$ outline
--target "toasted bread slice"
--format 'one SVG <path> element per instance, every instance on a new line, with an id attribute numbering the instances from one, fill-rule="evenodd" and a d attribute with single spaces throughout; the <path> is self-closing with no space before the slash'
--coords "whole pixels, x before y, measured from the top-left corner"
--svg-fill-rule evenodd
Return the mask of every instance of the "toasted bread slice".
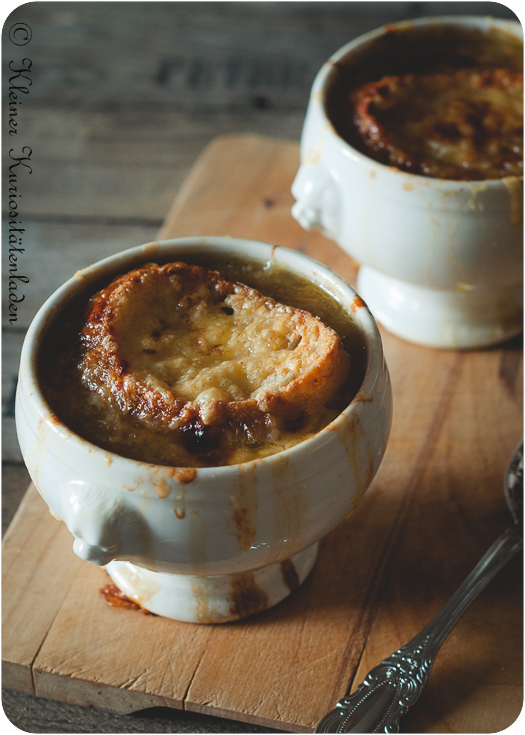
<path id="1" fill-rule="evenodd" d="M 413 74 L 383 77 L 380 81 L 368 83 L 351 94 L 351 102 L 354 112 L 354 122 L 365 145 L 383 162 L 414 173 L 443 178 L 470 180 L 491 179 L 523 174 L 523 74 L 502 69 L 483 70 L 462 69 L 454 73 Z"/>
<path id="2" fill-rule="evenodd" d="M 351 361 L 335 331 L 310 313 L 280 303 L 245 285 L 229 280 L 217 272 L 178 262 L 162 266 L 150 264 L 119 277 L 92 298 L 81 334 L 82 352 L 80 365 L 83 383 L 107 404 L 133 416 L 153 429 L 174 431 L 174 440 L 181 442 L 187 451 L 199 454 L 224 451 L 227 445 L 255 445 L 276 440 L 276 432 L 293 434 L 305 430 L 318 430 L 327 407 L 336 400 L 349 377 Z"/>

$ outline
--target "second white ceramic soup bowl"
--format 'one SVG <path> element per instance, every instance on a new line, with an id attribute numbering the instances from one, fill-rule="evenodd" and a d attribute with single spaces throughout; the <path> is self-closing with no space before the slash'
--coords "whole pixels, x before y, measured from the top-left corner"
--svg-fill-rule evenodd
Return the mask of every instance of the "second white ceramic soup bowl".
<path id="1" fill-rule="evenodd" d="M 505 39 L 521 39 L 522 29 L 518 22 L 474 17 L 442 17 L 391 24 L 357 38 L 336 52 L 322 67 L 313 83 L 301 140 L 301 164 L 291 190 L 296 200 L 291 213 L 305 229 L 320 229 L 361 264 L 357 288 L 374 315 L 391 332 L 421 345 L 444 348 L 466 348 L 494 344 L 522 332 L 523 251 L 523 177 L 478 181 L 457 181 L 412 174 L 372 160 L 342 138 L 332 118 L 344 75 L 353 75 L 363 83 L 396 72 L 396 55 L 401 56 L 407 33 L 415 39 L 420 31 L 461 28 L 491 38 L 498 34 Z M 437 51 L 444 56 L 453 52 L 451 44 Z M 384 40 L 395 41 L 399 37 L 399 45 L 388 48 Z M 437 50 L 423 46 L 423 55 L 433 53 Z"/>
<path id="2" fill-rule="evenodd" d="M 252 241 L 227 238 L 190 238 L 149 244 L 115 255 L 76 274 L 43 305 L 31 325 L 22 350 L 16 408 L 16 419 L 20 446 L 31 477 L 54 516 L 64 521 L 74 537 L 73 551 L 83 559 L 106 567 L 115 584 L 128 596 L 150 611 L 179 620 L 207 623 L 238 619 L 276 604 L 305 579 L 315 560 L 318 541 L 353 509 L 378 470 L 388 440 L 392 409 L 390 384 L 377 325 L 363 302 L 345 281 L 325 267 L 294 251 Z M 194 254 L 249 257 L 265 268 L 277 263 L 312 280 L 335 297 L 352 314 L 360 336 L 364 359 L 364 377 L 356 396 L 342 414 L 311 439 L 272 456 L 242 464 L 194 469 L 154 465 L 113 454 L 83 439 L 65 426 L 45 400 L 37 366 L 47 330 L 78 295 L 89 297 L 115 276 L 147 262 L 190 261 Z"/>

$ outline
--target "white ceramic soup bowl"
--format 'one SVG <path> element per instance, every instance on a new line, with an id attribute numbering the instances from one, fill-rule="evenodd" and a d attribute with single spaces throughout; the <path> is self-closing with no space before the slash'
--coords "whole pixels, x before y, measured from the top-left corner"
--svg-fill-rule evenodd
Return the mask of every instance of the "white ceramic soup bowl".
<path id="1" fill-rule="evenodd" d="M 355 86 L 396 72 L 396 59 L 380 44 L 400 33 L 451 27 L 479 30 L 486 34 L 504 34 L 506 38 L 521 38 L 521 27 L 517 22 L 473 17 L 445 17 L 392 24 L 359 37 L 339 50 L 324 64 L 313 83 L 301 140 L 301 164 L 291 190 L 296 200 L 291 213 L 305 229 L 320 229 L 361 264 L 357 288 L 376 318 L 391 332 L 421 345 L 444 348 L 469 348 L 497 343 L 520 333 L 522 326 L 523 177 L 479 181 L 457 181 L 416 175 L 376 162 L 342 139 L 335 121 L 338 95 L 342 95 L 343 79 Z"/>
<path id="2" fill-rule="evenodd" d="M 257 242 L 226 238 L 190 238 L 149 244 L 115 255 L 77 273 L 45 302 L 29 328 L 22 351 L 16 406 L 16 419 L 20 446 L 31 477 L 54 516 L 64 521 L 73 535 L 76 555 L 97 565 L 106 565 L 111 578 L 124 593 L 148 610 L 173 619 L 209 623 L 240 618 L 276 604 L 305 579 L 315 560 L 318 541 L 354 508 L 374 476 L 382 460 L 390 430 L 392 406 L 390 384 L 377 325 L 363 302 L 345 281 L 324 266 L 294 251 Z M 47 329 L 80 294 L 86 299 L 114 277 L 144 263 L 191 260 L 192 254 L 250 257 L 265 267 L 279 264 L 318 283 L 352 313 L 362 343 L 364 378 L 355 399 L 332 423 L 307 441 L 274 455 L 237 465 L 194 469 L 155 465 L 129 459 L 99 448 L 71 431 L 55 414 L 44 398 L 37 365 Z"/>

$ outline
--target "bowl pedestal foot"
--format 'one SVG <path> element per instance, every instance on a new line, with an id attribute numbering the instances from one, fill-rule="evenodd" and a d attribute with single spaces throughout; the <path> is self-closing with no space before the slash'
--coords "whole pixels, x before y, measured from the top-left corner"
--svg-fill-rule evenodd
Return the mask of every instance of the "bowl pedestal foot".
<path id="1" fill-rule="evenodd" d="M 385 275 L 367 266 L 360 266 L 357 284 L 358 291 L 374 316 L 388 331 L 413 343 L 436 348 L 474 348 L 497 344 L 517 335 L 522 332 L 523 287 L 521 283 L 508 287 L 470 287 L 466 284 L 459 284 L 456 291 L 448 291 L 425 288 Z"/>
<path id="2" fill-rule="evenodd" d="M 286 560 L 249 572 L 211 577 L 203 577 L 155 572 L 126 561 L 112 561 L 106 567 L 109 576 L 123 593 L 142 607 L 161 616 L 180 621 L 196 623 L 219 623 L 240 619 L 269 608 L 281 601 L 303 582 L 314 565 L 318 549 L 317 543 Z"/>

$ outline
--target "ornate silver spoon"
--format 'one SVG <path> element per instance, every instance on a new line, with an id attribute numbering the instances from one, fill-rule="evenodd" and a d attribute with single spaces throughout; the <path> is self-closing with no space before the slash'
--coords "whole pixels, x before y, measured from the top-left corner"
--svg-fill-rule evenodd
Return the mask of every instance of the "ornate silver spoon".
<path id="1" fill-rule="evenodd" d="M 456 592 L 424 629 L 409 642 L 373 669 L 354 693 L 338 702 L 335 708 L 322 719 L 316 729 L 315 733 L 399 733 L 399 720 L 418 699 L 428 679 L 435 658 L 445 638 L 462 615 L 485 586 L 523 546 L 523 440 L 513 454 L 505 475 L 504 491 L 514 524 L 497 539 Z"/>

